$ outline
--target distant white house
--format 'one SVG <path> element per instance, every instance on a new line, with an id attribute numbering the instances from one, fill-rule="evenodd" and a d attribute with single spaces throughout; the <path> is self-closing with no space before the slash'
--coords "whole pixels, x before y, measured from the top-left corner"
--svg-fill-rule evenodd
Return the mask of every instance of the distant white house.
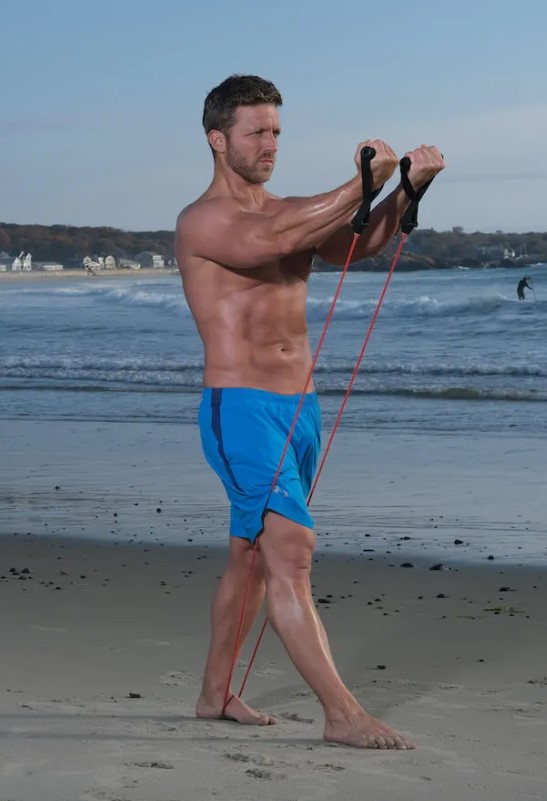
<path id="1" fill-rule="evenodd" d="M 87 272 L 96 272 L 102 270 L 112 270 L 116 269 L 116 259 L 110 255 L 105 257 L 99 256 L 92 258 L 88 256 L 84 257 L 82 261 L 82 265 Z"/>
<path id="2" fill-rule="evenodd" d="M 138 254 L 135 258 L 136 261 L 140 263 L 143 268 L 162 269 L 165 265 L 164 257 L 159 254 L 154 253 L 150 251 L 145 251 Z"/>
<path id="3" fill-rule="evenodd" d="M 5 272 L 10 271 L 15 272 L 24 271 L 26 272 L 32 270 L 32 257 L 30 253 L 26 253 L 22 250 L 16 258 L 4 252 L 0 256 L 0 271 Z"/>

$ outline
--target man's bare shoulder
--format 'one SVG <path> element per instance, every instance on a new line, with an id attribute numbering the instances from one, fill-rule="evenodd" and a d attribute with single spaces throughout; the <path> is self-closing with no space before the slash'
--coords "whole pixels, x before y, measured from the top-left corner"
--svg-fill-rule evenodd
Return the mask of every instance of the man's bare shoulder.
<path id="1" fill-rule="evenodd" d="M 187 206 L 180 212 L 177 222 L 177 230 L 180 226 L 185 229 L 205 221 L 210 224 L 212 218 L 227 218 L 235 215 L 248 213 L 255 214 L 260 211 L 267 213 L 286 201 L 290 202 L 293 198 L 284 198 L 268 193 L 265 199 L 264 209 L 259 210 L 255 208 L 249 209 L 244 206 L 239 199 L 225 195 L 219 195 L 206 193 L 195 201 Z"/>
<path id="2" fill-rule="evenodd" d="M 237 205 L 230 198 L 202 196 L 198 199 L 181 210 L 177 219 L 177 231 L 181 232 L 186 229 L 189 229 L 205 220 L 210 221 L 211 216 L 224 215 L 236 209 Z"/>

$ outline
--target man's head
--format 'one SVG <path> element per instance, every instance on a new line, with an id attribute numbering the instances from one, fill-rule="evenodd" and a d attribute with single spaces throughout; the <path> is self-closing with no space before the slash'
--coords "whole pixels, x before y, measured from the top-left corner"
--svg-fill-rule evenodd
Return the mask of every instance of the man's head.
<path id="1" fill-rule="evenodd" d="M 280 130 L 277 108 L 282 105 L 282 97 L 274 84 L 257 76 L 247 75 L 232 75 L 208 93 L 204 104 L 203 125 L 214 157 L 222 159 L 228 167 L 250 183 L 262 183 L 270 178 L 273 169 L 277 147 L 277 140 Z"/>

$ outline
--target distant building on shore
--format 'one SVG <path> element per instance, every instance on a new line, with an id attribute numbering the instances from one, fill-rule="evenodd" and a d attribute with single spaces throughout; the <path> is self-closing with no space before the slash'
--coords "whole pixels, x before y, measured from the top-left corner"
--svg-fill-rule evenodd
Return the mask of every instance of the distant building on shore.
<path id="1" fill-rule="evenodd" d="M 144 268 L 160 269 L 165 267 L 164 257 L 159 254 L 149 251 L 145 251 L 136 255 L 135 260 Z"/>
<path id="2" fill-rule="evenodd" d="M 0 271 L 5 272 L 20 272 L 22 271 L 27 272 L 32 270 L 32 257 L 30 253 L 25 253 L 25 251 L 21 251 L 18 256 L 14 257 L 5 252 L 0 253 Z"/>
<path id="3" fill-rule="evenodd" d="M 120 258 L 118 262 L 118 267 L 121 269 L 129 269 L 138 270 L 142 267 L 139 261 L 126 258 Z"/>
<path id="4" fill-rule="evenodd" d="M 50 261 L 39 261 L 34 263 L 33 270 L 38 270 L 46 272 L 58 272 L 63 270 L 64 266 L 58 262 Z"/>

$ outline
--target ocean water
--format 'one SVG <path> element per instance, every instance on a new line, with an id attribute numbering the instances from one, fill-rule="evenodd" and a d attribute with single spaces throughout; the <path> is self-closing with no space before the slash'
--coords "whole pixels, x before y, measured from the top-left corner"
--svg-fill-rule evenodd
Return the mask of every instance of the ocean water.
<path id="1" fill-rule="evenodd" d="M 413 560 L 419 553 L 433 560 L 483 560 L 493 554 L 497 560 L 535 564 L 547 562 L 547 457 L 547 264 L 526 269 L 534 278 L 535 294 L 519 303 L 515 287 L 522 273 L 507 269 L 395 273 L 312 505 L 321 548 L 351 552 L 372 551 L 370 557 L 396 562 L 403 551 Z M 221 485 L 202 460 L 195 424 L 201 383 L 202 351 L 178 276 L 0 281 L 0 514 L 0 532 L 29 531 L 36 533 L 174 542 L 225 543 L 228 508 Z M 349 273 L 314 377 L 322 406 L 325 434 L 331 428 L 386 278 L 385 274 Z M 307 311 L 311 341 L 316 344 L 340 274 L 322 273 L 311 275 Z M 155 514 L 160 502 L 166 514 Z"/>
<path id="2" fill-rule="evenodd" d="M 343 428 L 369 431 L 491 433 L 512 431 L 540 436 L 547 434 L 547 264 L 526 268 L 534 280 L 535 292 L 519 303 L 515 287 L 522 273 L 513 269 L 424 271 L 394 274 L 342 422 Z M 171 275 L 148 278 L 99 278 L 32 280 L 0 283 L 0 419 L 50 420 L 195 422 L 203 362 L 201 344 L 182 294 L 180 278 Z M 385 280 L 385 274 L 349 273 L 315 375 L 315 383 L 321 398 L 325 427 L 332 424 Z M 312 344 L 317 340 L 339 277 L 338 273 L 318 273 L 310 278 L 307 313 Z"/>

